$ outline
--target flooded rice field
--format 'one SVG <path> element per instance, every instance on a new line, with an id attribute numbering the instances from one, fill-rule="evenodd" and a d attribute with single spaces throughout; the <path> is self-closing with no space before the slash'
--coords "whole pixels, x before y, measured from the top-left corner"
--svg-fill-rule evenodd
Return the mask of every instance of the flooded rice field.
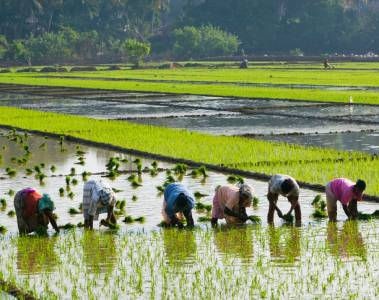
<path id="1" fill-rule="evenodd" d="M 270 135 L 260 136 L 256 138 L 273 141 L 280 141 L 290 143 L 299 144 L 307 146 L 315 146 L 326 147 L 349 150 L 358 151 L 363 151 L 368 152 L 373 154 L 379 152 L 379 131 L 372 132 L 349 132 L 337 133 L 315 134 L 287 135 Z"/>
<path id="2" fill-rule="evenodd" d="M 246 135 L 257 136 L 261 135 L 263 139 L 281 140 L 286 142 L 329 147 L 346 150 L 358 150 L 377 153 L 379 145 L 379 140 L 372 132 L 379 132 L 379 108 L 375 106 L 363 105 L 346 105 L 323 103 L 279 100 L 237 99 L 191 95 L 172 95 L 152 93 L 135 93 L 64 88 L 18 87 L 3 84 L 0 88 L 0 105 L 13 106 L 32 109 L 81 115 L 102 119 L 112 119 L 129 120 L 134 122 L 194 130 L 215 134 L 226 135 Z M 338 139 L 332 139 L 337 131 Z"/>
<path id="3" fill-rule="evenodd" d="M 337 224 L 329 224 L 323 219 L 314 219 L 311 215 L 313 211 L 311 202 L 318 193 L 310 190 L 302 189 L 300 198 L 303 216 L 302 227 L 293 227 L 275 218 L 276 227 L 266 226 L 267 200 L 267 182 L 250 179 L 245 179 L 253 188 L 259 200 L 257 207 L 249 209 L 248 213 L 261 217 L 262 225 L 249 224 L 235 228 L 224 226 L 212 230 L 208 223 L 198 222 L 199 217 L 208 216 L 206 211 L 194 210 L 195 230 L 162 229 L 156 225 L 162 220 L 160 214 L 163 198 L 156 188 L 167 180 L 169 172 L 175 179 L 180 180 L 192 190 L 207 195 L 196 201 L 211 205 L 214 188 L 218 185 L 227 183 L 227 175 L 208 171 L 208 177 L 192 178 L 189 170 L 181 176 L 174 173 L 172 164 L 158 161 L 158 171 L 151 174 L 152 160 L 40 136 L 0 131 L 0 153 L 2 158 L 0 168 L 0 198 L 5 199 L 6 204 L 0 212 L 0 225 L 5 226 L 8 232 L 0 236 L 0 277 L 40 298 L 57 299 L 109 298 L 158 299 L 273 298 L 297 298 L 306 299 L 323 297 L 356 298 L 376 299 L 379 295 L 378 279 L 379 239 L 378 221 L 348 222 L 340 206 Z M 84 171 L 92 173 L 88 178 L 101 178 L 115 188 L 118 200 L 125 200 L 125 210 L 118 209 L 120 229 L 116 231 L 99 228 L 95 221 L 95 232 L 87 232 L 82 229 L 64 230 L 58 235 L 49 230 L 49 237 L 17 237 L 16 217 L 10 216 L 9 211 L 13 210 L 13 192 L 27 186 L 33 186 L 44 192 L 50 193 L 55 202 L 58 225 L 75 224 L 84 221 L 81 214 L 72 215 L 68 212 L 72 207 L 79 211 L 82 195 Z M 106 163 L 113 157 L 118 157 L 121 163 L 119 176 L 113 179 L 107 177 Z M 377 209 L 377 204 L 364 202 L 359 205 L 359 211 L 370 213 Z M 124 216 L 143 217 L 145 222 L 123 223 Z M 277 205 L 285 212 L 289 208 L 289 203 L 281 197 Z M 141 186 L 133 187 L 128 177 L 133 174 Z M 47 176 L 41 181 L 35 178 L 37 168 Z M 139 158 L 142 171 L 140 179 L 137 173 Z M 65 191 L 62 197 L 59 191 L 62 186 Z"/>

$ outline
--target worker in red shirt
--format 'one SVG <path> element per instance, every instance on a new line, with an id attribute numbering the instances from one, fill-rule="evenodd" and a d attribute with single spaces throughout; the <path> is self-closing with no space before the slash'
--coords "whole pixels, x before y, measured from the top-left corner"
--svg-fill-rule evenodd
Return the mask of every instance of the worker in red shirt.
<path id="1" fill-rule="evenodd" d="M 14 204 L 16 213 L 19 232 L 21 234 L 26 234 L 40 230 L 46 231 L 49 223 L 51 224 L 57 233 L 60 232 L 52 212 L 55 208 L 53 202 L 48 194 L 41 195 L 36 189 L 32 188 L 26 188 L 17 192 L 14 199 Z"/>

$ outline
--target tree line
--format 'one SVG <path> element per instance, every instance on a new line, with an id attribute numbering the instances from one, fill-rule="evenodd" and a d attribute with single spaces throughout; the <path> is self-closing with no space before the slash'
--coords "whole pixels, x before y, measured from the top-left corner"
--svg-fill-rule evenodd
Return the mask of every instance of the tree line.
<path id="1" fill-rule="evenodd" d="M 243 52 L 247 54 L 294 53 L 316 54 L 335 53 L 365 53 L 370 51 L 377 52 L 379 45 L 379 0 L 234 0 L 37 0 L 0 0 L 0 60 L 30 64 L 43 63 L 78 62 L 95 60 L 116 61 L 131 61 L 136 63 L 149 54 L 158 57 L 185 59 L 233 55 Z"/>

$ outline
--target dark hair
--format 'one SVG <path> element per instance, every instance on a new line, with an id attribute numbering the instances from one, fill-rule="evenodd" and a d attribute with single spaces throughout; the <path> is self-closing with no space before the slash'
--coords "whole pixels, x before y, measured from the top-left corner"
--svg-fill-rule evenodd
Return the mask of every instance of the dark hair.
<path id="1" fill-rule="evenodd" d="M 294 187 L 294 185 L 291 179 L 286 179 L 282 182 L 281 186 L 282 192 L 286 194 L 288 194 Z"/>
<path id="2" fill-rule="evenodd" d="M 358 190 L 362 192 L 366 189 L 366 185 L 365 181 L 364 181 L 360 179 L 358 179 L 355 185 L 355 186 Z"/>
<path id="3" fill-rule="evenodd" d="M 177 198 L 176 205 L 177 207 L 183 209 L 188 205 L 188 201 L 187 197 L 184 193 L 180 193 L 182 194 L 179 194 Z"/>

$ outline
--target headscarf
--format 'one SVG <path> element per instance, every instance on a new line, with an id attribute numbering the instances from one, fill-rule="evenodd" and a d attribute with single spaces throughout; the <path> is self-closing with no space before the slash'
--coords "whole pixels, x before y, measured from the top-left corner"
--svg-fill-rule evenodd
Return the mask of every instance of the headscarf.
<path id="1" fill-rule="evenodd" d="M 248 201 L 251 201 L 253 197 L 252 192 L 253 194 L 253 191 L 251 187 L 249 185 L 245 184 L 241 184 L 239 187 L 239 191 L 240 195 L 241 196 L 248 199 Z"/>
<path id="2" fill-rule="evenodd" d="M 42 196 L 42 197 L 38 202 L 38 212 L 40 213 L 47 209 L 47 210 L 52 211 L 55 209 L 54 203 L 51 199 L 49 195 L 44 193 Z"/>

